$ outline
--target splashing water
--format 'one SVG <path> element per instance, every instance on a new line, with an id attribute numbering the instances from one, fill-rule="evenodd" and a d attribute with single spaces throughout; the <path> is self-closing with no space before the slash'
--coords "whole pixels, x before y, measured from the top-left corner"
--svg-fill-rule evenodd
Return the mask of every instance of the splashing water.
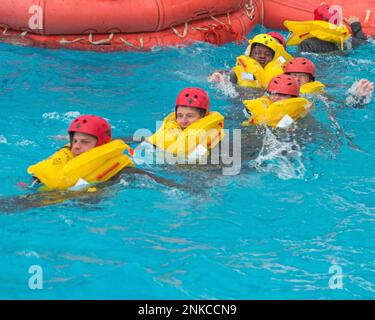
<path id="1" fill-rule="evenodd" d="M 250 166 L 262 172 L 276 174 L 279 178 L 284 180 L 293 179 L 303 179 L 306 172 L 305 166 L 303 165 L 301 148 L 296 141 L 291 141 L 291 142 L 279 140 L 267 126 L 265 129 L 265 135 L 263 141 L 263 145 L 256 159 L 250 161 Z"/>
<path id="2" fill-rule="evenodd" d="M 230 98 L 235 98 L 239 97 L 239 94 L 237 90 L 236 91 L 236 86 L 232 83 L 230 81 L 228 76 L 226 74 L 225 79 L 225 81 L 219 82 L 217 85 L 217 89 L 223 93 L 226 96 Z"/>
<path id="3" fill-rule="evenodd" d="M 5 136 L 4 135 L 0 135 L 0 144 L 6 144 L 7 142 L 7 140 Z"/>
<path id="4" fill-rule="evenodd" d="M 68 123 L 69 123 L 75 119 L 76 118 L 80 116 L 80 112 L 76 111 L 68 111 L 70 112 L 62 113 L 54 112 L 44 113 L 42 116 L 43 119 L 48 120 L 55 120 L 62 121 Z"/>
<path id="5" fill-rule="evenodd" d="M 355 144 L 352 138 L 347 135 L 341 127 L 337 120 L 332 113 L 330 107 L 328 98 L 322 95 L 318 95 L 317 97 L 322 103 L 327 113 L 328 118 L 336 129 L 338 134 L 342 136 L 347 141 L 350 148 L 359 152 L 366 153 L 365 151 Z"/>

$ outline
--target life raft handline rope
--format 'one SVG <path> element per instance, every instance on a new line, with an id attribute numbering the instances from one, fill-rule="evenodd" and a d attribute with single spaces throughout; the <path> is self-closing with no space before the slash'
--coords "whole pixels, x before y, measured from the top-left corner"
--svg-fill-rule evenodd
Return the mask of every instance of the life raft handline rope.
<path id="1" fill-rule="evenodd" d="M 182 34 L 180 33 L 179 32 L 174 26 L 176 25 L 174 24 L 170 26 L 172 30 L 178 37 L 183 39 L 184 38 L 185 38 L 188 32 L 188 21 L 186 21 L 185 24 L 184 30 Z"/>
<path id="2" fill-rule="evenodd" d="M 91 44 L 96 45 L 100 45 L 105 44 L 112 41 L 113 37 L 114 37 L 114 33 L 112 32 L 107 39 L 97 40 L 99 41 L 93 41 L 93 34 L 91 33 L 89 34 L 88 39 Z"/>
<path id="3" fill-rule="evenodd" d="M 140 46 L 138 46 L 132 43 L 121 37 L 119 37 L 120 41 L 121 41 L 125 44 L 129 46 L 138 50 L 143 49 L 144 45 L 144 42 L 143 35 L 142 35 L 139 40 Z"/>

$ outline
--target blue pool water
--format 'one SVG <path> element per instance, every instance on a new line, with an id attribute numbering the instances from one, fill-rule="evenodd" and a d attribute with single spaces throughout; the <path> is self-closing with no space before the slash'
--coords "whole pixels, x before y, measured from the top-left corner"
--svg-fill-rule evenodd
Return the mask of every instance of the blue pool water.
<path id="1" fill-rule="evenodd" d="M 186 188 L 168 187 L 143 176 L 125 176 L 99 193 L 53 205 L 23 210 L 11 201 L 0 209 L 0 299 L 342 299 L 375 299 L 375 248 L 374 225 L 375 155 L 374 100 L 361 109 L 354 109 L 345 105 L 345 93 L 352 83 L 363 77 L 375 82 L 375 42 L 370 42 L 344 56 L 328 56 L 306 55 L 317 64 L 318 79 L 328 84 L 327 94 L 338 99 L 329 102 L 329 110 L 342 131 L 338 131 L 328 116 L 327 107 L 321 101 L 301 129 L 280 138 L 269 131 L 263 133 L 258 156 L 248 157 L 244 148 L 241 173 L 233 176 L 222 175 L 221 171 L 196 168 L 144 165 L 140 166 L 160 176 L 185 184 Z M 70 121 L 80 114 L 96 114 L 107 118 L 113 126 L 114 137 L 131 136 L 139 128 L 155 131 L 155 121 L 160 120 L 172 110 L 176 95 L 184 86 L 200 86 L 210 93 L 213 108 L 228 116 L 227 127 L 238 127 L 242 119 L 242 106 L 229 87 L 218 88 L 205 80 L 214 69 L 228 69 L 246 48 L 230 44 L 217 48 L 206 43 L 180 49 L 155 50 L 151 53 L 101 53 L 45 50 L 0 44 L 2 62 L 0 66 L 0 197 L 4 199 L 29 193 L 16 185 L 19 181 L 28 182 L 27 167 L 51 154 L 66 142 L 55 138 L 65 134 Z M 29 289 L 29 268 L 34 265 L 41 266 L 43 273 L 43 290 Z M 333 289 L 332 278 L 341 268 L 343 289 Z M 252 35 L 265 29 L 258 27 Z M 348 143 L 349 138 L 358 148 Z"/>

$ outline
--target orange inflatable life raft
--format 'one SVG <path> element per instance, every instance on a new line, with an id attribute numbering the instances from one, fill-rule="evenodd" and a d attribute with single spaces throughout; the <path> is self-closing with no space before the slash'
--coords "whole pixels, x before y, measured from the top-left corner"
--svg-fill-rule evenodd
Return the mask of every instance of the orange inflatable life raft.
<path id="1" fill-rule="evenodd" d="M 172 0 L 114 0 L 108 1 L 94 0 L 0 0 L 0 41 L 24 45 L 36 46 L 48 48 L 63 48 L 100 51 L 135 50 L 149 50 L 156 46 L 183 45 L 198 41 L 210 42 L 218 45 L 235 40 L 239 41 L 252 30 L 258 22 L 262 6 L 262 0 L 192 0 L 188 1 Z"/>

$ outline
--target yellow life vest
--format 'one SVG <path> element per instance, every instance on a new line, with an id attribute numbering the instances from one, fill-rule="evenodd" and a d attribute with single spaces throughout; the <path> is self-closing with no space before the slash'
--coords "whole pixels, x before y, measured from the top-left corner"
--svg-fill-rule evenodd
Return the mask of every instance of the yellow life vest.
<path id="1" fill-rule="evenodd" d="M 249 57 L 242 55 L 237 57 L 237 61 L 236 65 L 233 69 L 237 77 L 238 85 L 242 87 L 246 87 L 257 88 L 265 89 L 268 85 L 268 84 L 275 76 L 283 74 L 283 68 L 281 63 L 277 60 L 273 60 L 269 63 L 268 63 L 264 69 L 255 59 Z"/>
<path id="2" fill-rule="evenodd" d="M 341 45 L 340 46 L 342 51 L 344 47 L 344 42 L 349 38 L 351 34 L 348 28 L 344 25 L 337 26 L 328 22 L 324 21 L 317 21 L 313 20 L 309 21 L 289 21 L 284 21 L 284 25 L 291 33 L 287 41 L 287 45 L 293 46 L 297 45 L 303 41 L 310 38 L 317 38 L 321 40 Z"/>
<path id="3" fill-rule="evenodd" d="M 182 130 L 176 120 L 175 112 L 171 112 L 164 120 L 162 125 L 156 133 L 147 139 L 147 141 L 161 149 L 171 153 L 177 156 L 204 156 L 208 154 L 209 150 L 216 146 L 221 141 L 224 136 L 224 118 L 219 112 L 211 112 L 206 116 L 193 123 L 183 130 Z"/>
<path id="4" fill-rule="evenodd" d="M 126 167 L 133 167 L 134 164 L 130 158 L 123 153 L 125 149 L 129 150 L 131 148 L 121 140 L 114 140 L 106 144 L 94 148 L 75 157 L 73 155 L 69 147 L 64 147 L 57 151 L 49 158 L 29 167 L 27 171 L 41 181 L 48 189 L 67 189 L 76 186 L 77 182 L 94 183 L 107 181 L 108 180 Z"/>
<path id="5" fill-rule="evenodd" d="M 318 81 L 312 81 L 314 82 L 309 82 L 301 86 L 300 87 L 300 94 L 322 94 L 326 91 L 324 91 L 325 85 L 322 83 Z"/>
<path id="6" fill-rule="evenodd" d="M 246 50 L 244 55 L 237 57 L 236 61 L 236 65 L 233 70 L 237 77 L 238 85 L 245 87 L 258 88 L 265 89 L 273 78 L 278 75 L 283 74 L 283 69 L 287 62 L 293 59 L 293 58 L 275 38 L 271 43 L 268 38 L 272 38 L 270 35 L 260 34 L 248 41 L 249 45 Z M 254 59 L 250 57 L 251 51 L 253 44 L 261 44 L 267 47 L 274 52 L 273 60 L 268 63 L 264 68 Z"/>
<path id="7" fill-rule="evenodd" d="M 259 124 L 266 124 L 273 127 L 283 128 L 287 128 L 294 122 L 303 117 L 312 109 L 312 104 L 304 98 L 299 97 L 286 99 L 272 103 L 271 102 L 268 97 L 264 96 L 254 100 L 246 100 L 243 102 L 251 115 L 249 120 L 250 124 L 258 125 Z"/>

